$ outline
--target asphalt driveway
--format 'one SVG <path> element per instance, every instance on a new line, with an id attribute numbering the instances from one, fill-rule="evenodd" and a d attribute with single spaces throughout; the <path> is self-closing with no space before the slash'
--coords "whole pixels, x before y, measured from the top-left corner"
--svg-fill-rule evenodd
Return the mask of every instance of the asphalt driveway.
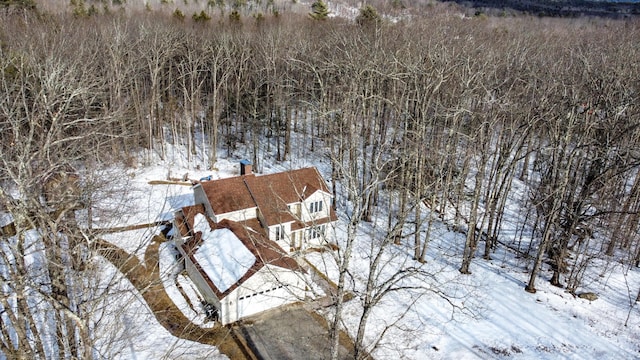
<path id="1" fill-rule="evenodd" d="M 263 313 L 244 322 L 235 325 L 236 331 L 243 336 L 248 346 L 258 359 L 273 360 L 321 360 L 330 358 L 330 336 L 326 320 L 319 315 L 298 305 L 296 305 Z M 341 337 L 341 346 L 339 351 L 340 359 L 353 359 L 353 353 L 347 349 L 354 347 L 344 333 Z"/>

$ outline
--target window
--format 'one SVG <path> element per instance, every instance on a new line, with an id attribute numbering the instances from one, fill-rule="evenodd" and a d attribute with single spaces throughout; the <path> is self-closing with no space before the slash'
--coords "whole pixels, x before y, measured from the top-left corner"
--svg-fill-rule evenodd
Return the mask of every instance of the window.
<path id="1" fill-rule="evenodd" d="M 312 213 L 318 212 L 322 211 L 323 207 L 323 201 L 318 201 L 310 203 L 309 208 L 309 212 Z"/>
<path id="2" fill-rule="evenodd" d="M 325 236 L 326 229 L 326 225 L 319 225 L 321 226 L 316 226 L 307 228 L 306 230 L 306 234 L 308 239 L 314 239 Z"/>
<path id="3" fill-rule="evenodd" d="M 285 238 L 285 230 L 283 225 L 277 225 L 275 228 L 275 240 L 277 241 Z"/>

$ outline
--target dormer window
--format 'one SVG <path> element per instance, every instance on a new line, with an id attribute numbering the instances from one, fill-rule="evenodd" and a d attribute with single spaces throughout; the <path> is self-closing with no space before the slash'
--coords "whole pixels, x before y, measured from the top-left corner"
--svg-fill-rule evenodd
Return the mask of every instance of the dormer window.
<path id="1" fill-rule="evenodd" d="M 310 203 L 309 207 L 309 211 L 310 213 L 314 213 L 322 211 L 323 207 L 323 202 L 321 201 L 318 201 Z"/>

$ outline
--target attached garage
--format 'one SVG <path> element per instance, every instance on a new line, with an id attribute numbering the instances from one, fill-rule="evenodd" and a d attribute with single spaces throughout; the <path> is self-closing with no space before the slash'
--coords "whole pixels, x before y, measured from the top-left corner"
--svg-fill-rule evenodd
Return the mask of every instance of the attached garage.
<path id="1" fill-rule="evenodd" d="M 289 293 L 289 289 L 283 285 L 274 284 L 273 288 L 262 291 L 241 297 L 239 299 L 237 307 L 237 318 L 243 318 L 252 315 L 274 308 L 284 305 L 289 303 L 290 294 Z"/>
<path id="2" fill-rule="evenodd" d="M 187 234 L 180 235 L 182 240 L 178 247 L 185 259 L 185 265 L 191 278 L 205 300 L 217 309 L 222 324 L 229 324 L 251 315 L 301 300 L 305 295 L 305 271 L 275 243 L 259 233 L 236 222 L 224 219 L 216 225 L 204 215 L 201 208 L 194 207 L 182 211 L 196 211 L 196 214 L 182 214 L 182 229 L 187 229 Z"/>

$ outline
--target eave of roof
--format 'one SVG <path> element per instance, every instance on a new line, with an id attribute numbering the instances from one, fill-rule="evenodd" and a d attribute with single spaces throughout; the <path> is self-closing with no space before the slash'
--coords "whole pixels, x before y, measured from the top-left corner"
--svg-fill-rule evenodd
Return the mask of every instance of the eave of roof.
<path id="1" fill-rule="evenodd" d="M 312 221 L 306 222 L 297 221 L 291 224 L 291 230 L 294 231 L 329 223 L 337 221 L 337 216 L 333 210 L 331 210 L 330 215 L 331 216 L 319 218 Z"/>

